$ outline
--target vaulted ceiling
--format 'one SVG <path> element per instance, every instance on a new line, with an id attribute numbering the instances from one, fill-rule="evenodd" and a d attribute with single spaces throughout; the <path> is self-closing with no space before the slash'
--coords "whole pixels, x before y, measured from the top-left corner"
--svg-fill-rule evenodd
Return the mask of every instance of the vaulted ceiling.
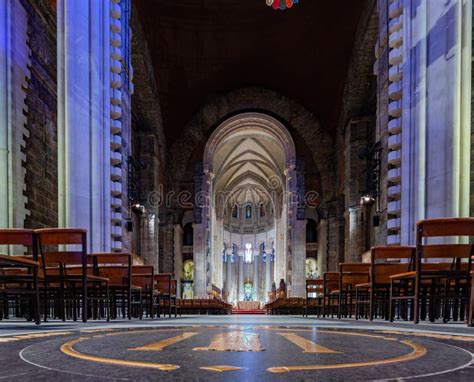
<path id="1" fill-rule="evenodd" d="M 343 87 L 352 51 L 353 40 L 365 0 L 302 0 L 290 10 L 276 11 L 266 6 L 265 0 L 230 1 L 226 0 L 134 0 L 141 19 L 152 58 L 163 117 L 165 134 L 169 143 L 175 141 L 186 124 L 205 102 L 216 95 L 245 86 L 260 86 L 272 89 L 298 100 L 318 117 L 323 127 L 334 133 L 341 101 Z"/>
<path id="2" fill-rule="evenodd" d="M 220 144 L 214 154 L 213 160 L 214 182 L 214 189 L 216 193 L 216 201 L 219 207 L 232 206 L 237 204 L 242 206 L 249 202 L 255 205 L 276 203 L 276 193 L 281 194 L 284 183 L 285 153 L 283 148 L 276 140 L 262 134 L 236 134 L 230 137 Z"/>

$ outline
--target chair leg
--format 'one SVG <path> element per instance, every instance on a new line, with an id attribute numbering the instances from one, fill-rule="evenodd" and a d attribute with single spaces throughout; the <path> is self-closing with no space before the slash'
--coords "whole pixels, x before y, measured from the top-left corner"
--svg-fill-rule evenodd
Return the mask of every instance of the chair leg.
<path id="1" fill-rule="evenodd" d="M 35 299 L 35 305 L 34 309 L 35 313 L 35 322 L 37 326 L 41 323 L 40 310 L 40 298 L 39 285 L 38 274 L 38 270 L 39 269 L 35 268 L 33 269 L 34 275 L 34 279 Z"/>
<path id="2" fill-rule="evenodd" d="M 466 300 L 468 301 L 467 306 L 467 325 L 471 327 L 472 326 L 474 325 L 473 319 L 474 303 L 474 277 L 471 277 L 471 282 L 470 287 L 466 288 Z"/>
<path id="3" fill-rule="evenodd" d="M 393 302 L 393 288 L 394 290 L 393 280 L 391 280 L 390 288 L 389 305 L 389 310 L 388 314 L 389 322 L 393 322 L 393 315 L 394 311 Z"/>

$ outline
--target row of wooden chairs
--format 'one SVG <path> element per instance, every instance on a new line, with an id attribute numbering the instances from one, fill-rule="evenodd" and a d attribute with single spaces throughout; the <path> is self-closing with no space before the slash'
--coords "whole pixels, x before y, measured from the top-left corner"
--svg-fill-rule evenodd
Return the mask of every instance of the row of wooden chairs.
<path id="1" fill-rule="evenodd" d="M 155 274 L 152 266 L 140 265 L 133 265 L 132 255 L 127 253 L 101 253 L 87 254 L 87 235 L 85 230 L 77 229 L 41 229 L 37 230 L 15 229 L 1 229 L 0 234 L 0 250 L 6 246 L 21 246 L 20 255 L 0 255 L 0 319 L 9 317 L 11 312 L 18 317 L 25 317 L 40 324 L 42 311 L 45 320 L 51 317 L 65 320 L 69 318 L 75 320 L 80 316 L 85 323 L 88 318 L 117 318 L 120 311 L 123 317 L 160 316 L 161 309 L 166 309 L 170 317 L 177 314 L 176 282 L 170 274 Z M 25 256 L 24 246 L 29 250 Z"/>
<path id="2" fill-rule="evenodd" d="M 266 304 L 265 304 L 264 308 L 268 314 L 279 315 L 288 315 L 301 314 L 304 312 L 305 302 L 305 298 L 291 297 L 279 297 L 274 300 Z"/>
<path id="3" fill-rule="evenodd" d="M 226 315 L 231 313 L 232 309 L 232 305 L 225 302 L 219 298 L 212 298 L 208 299 L 182 299 L 178 300 L 178 304 L 180 313 L 187 314 L 197 314 L 220 315 Z"/>
<path id="4" fill-rule="evenodd" d="M 366 317 L 372 320 L 377 317 L 392 321 L 396 318 L 411 320 L 416 324 L 421 320 L 467 321 L 468 325 L 473 326 L 474 293 L 472 271 L 472 262 L 474 258 L 473 245 L 466 243 L 438 244 L 431 242 L 432 238 L 444 237 L 460 241 L 460 237 L 474 238 L 474 218 L 453 218 L 451 219 L 433 219 L 420 221 L 417 225 L 417 239 L 416 246 L 393 246 L 372 248 L 370 263 L 340 263 L 338 272 L 326 272 L 321 280 L 308 280 L 306 286 L 305 315 L 312 314 L 335 317 Z"/>

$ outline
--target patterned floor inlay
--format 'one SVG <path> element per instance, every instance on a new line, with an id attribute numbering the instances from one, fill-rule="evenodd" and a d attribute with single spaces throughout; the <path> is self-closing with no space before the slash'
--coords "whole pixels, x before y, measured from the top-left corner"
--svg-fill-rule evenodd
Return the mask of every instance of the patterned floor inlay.
<path id="1" fill-rule="evenodd" d="M 3 366 L 0 371 L 0 379 L 28 381 L 40 379 L 78 381 L 88 377 L 98 381 L 114 379 L 123 380 L 253 381 L 296 380 L 300 381 L 325 380 L 390 380 L 415 378 L 419 380 L 474 381 L 473 354 L 474 344 L 472 337 L 438 333 L 423 333 L 414 331 L 354 329 L 307 326 L 292 327 L 275 325 L 200 325 L 193 326 L 116 329 L 89 329 L 16 335 L 0 337 L 0 352 Z"/>

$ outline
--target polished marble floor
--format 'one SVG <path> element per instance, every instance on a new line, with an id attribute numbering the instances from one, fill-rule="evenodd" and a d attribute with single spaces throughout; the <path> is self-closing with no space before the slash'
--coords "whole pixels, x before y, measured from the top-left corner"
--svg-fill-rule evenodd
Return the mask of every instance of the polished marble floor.
<path id="1" fill-rule="evenodd" d="M 266 381 L 379 380 L 474 381 L 474 330 L 459 324 L 444 325 L 436 324 L 415 326 L 407 323 L 388 324 L 382 321 L 327 320 L 286 316 L 189 316 L 175 319 L 120 321 L 109 323 L 102 322 L 78 323 L 49 322 L 38 327 L 24 322 L 0 322 L 0 380 L 23 381 L 84 381 L 136 380 L 151 381 Z"/>

